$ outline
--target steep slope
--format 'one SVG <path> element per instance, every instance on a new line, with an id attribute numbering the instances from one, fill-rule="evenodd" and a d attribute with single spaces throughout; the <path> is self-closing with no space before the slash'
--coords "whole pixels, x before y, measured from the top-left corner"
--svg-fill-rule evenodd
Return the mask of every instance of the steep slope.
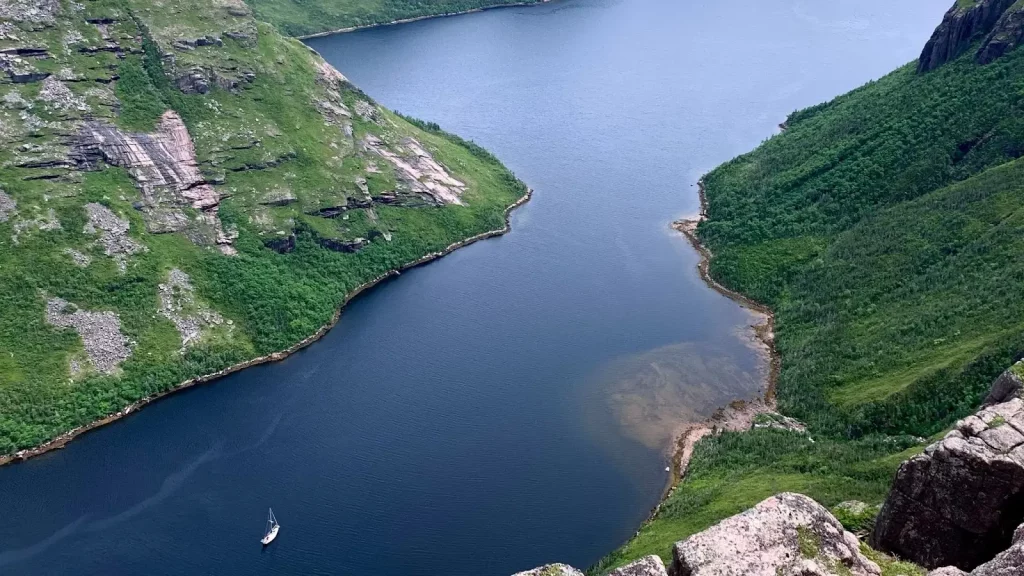
<path id="1" fill-rule="evenodd" d="M 1024 51 L 1009 49 L 983 65 L 979 54 L 1018 17 L 1019 4 L 1011 2 L 982 19 L 990 29 L 953 35 L 967 40 L 949 60 L 920 71 L 912 64 L 828 103 L 792 114 L 783 133 L 709 173 L 704 179 L 706 217 L 696 231 L 711 253 L 710 274 L 725 286 L 769 305 L 775 311 L 776 347 L 782 361 L 776 391 L 780 412 L 808 423 L 808 434 L 763 428 L 711 437 L 697 446 L 687 476 L 636 538 L 593 569 L 594 573 L 653 552 L 667 558 L 672 543 L 781 490 L 801 491 L 830 507 L 851 499 L 880 504 L 900 462 L 923 449 L 923 438 L 938 434 L 982 403 L 990 381 L 1024 352 L 1024 183 Z M 993 2 L 958 2 L 950 14 L 963 14 Z M 925 53 L 935 54 L 935 39 L 950 36 L 949 14 Z"/>
<path id="2" fill-rule="evenodd" d="M 483 8 L 541 3 L 549 0 L 435 0 L 428 2 L 413 0 L 247 0 L 259 19 L 274 24 L 284 33 L 295 36 L 304 36 L 331 31 L 391 23 L 397 21 L 465 12 Z"/>
<path id="3" fill-rule="evenodd" d="M 257 22 L 241 0 L 0 0 L 0 308 L 0 455 L 28 448 L 101 418 L 117 414 L 141 399 L 168 391 L 184 381 L 293 346 L 328 324 L 348 294 L 393 270 L 436 253 L 468 237 L 503 228 L 506 208 L 527 192 L 488 152 L 428 125 L 404 119 L 376 105 L 308 48 Z"/>

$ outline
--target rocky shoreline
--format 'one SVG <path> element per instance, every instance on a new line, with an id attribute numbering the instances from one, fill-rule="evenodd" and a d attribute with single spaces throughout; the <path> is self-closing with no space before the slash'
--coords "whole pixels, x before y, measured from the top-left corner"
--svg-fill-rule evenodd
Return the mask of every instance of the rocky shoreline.
<path id="1" fill-rule="evenodd" d="M 373 279 L 357 287 L 347 295 L 335 312 L 331 320 L 312 335 L 286 349 L 233 365 L 219 371 L 187 380 L 172 388 L 143 398 L 114 413 L 69 431 L 36 447 L 8 454 L 0 455 L 0 466 L 22 461 L 63 447 L 78 436 L 123 418 L 149 404 L 177 392 L 199 384 L 208 383 L 244 369 L 257 365 L 281 360 L 319 340 L 337 324 L 345 307 L 356 297 L 365 291 L 388 279 L 399 275 L 404 271 L 426 264 L 478 241 L 506 234 L 511 230 L 510 218 L 512 211 L 529 201 L 533 194 L 533 190 L 528 188 L 525 194 L 507 207 L 504 216 L 504 227 L 482 233 L 451 244 L 441 251 L 433 252 Z"/>
<path id="2" fill-rule="evenodd" d="M 297 37 L 300 41 L 315 38 L 347 33 L 362 30 L 378 28 L 411 23 L 424 20 L 449 17 L 461 15 L 481 12 L 489 10 L 502 8 L 521 7 L 547 3 L 552 0 L 540 0 L 536 2 L 525 1 L 506 4 L 495 4 L 463 11 L 434 14 L 395 20 L 388 22 L 341 28 Z"/>
<path id="3" fill-rule="evenodd" d="M 700 214 L 695 219 L 681 219 L 672 223 L 671 227 L 685 236 L 700 256 L 698 267 L 700 278 L 713 289 L 763 318 L 762 322 L 751 325 L 755 337 L 764 347 L 768 371 L 765 394 L 760 400 L 753 402 L 738 400 L 718 409 L 715 414 L 703 421 L 685 424 L 676 435 L 670 459 L 668 480 L 660 500 L 634 534 L 634 538 L 658 514 L 663 504 L 673 493 L 685 476 L 696 445 L 703 437 L 723 431 L 739 431 L 751 429 L 757 414 L 775 411 L 775 389 L 781 364 L 781 360 L 774 346 L 774 314 L 769 308 L 739 293 L 726 288 L 711 277 L 708 270 L 712 253 L 699 239 L 696 234 L 697 225 L 706 218 L 706 199 L 704 183 L 702 179 L 698 181 L 700 205 Z"/>

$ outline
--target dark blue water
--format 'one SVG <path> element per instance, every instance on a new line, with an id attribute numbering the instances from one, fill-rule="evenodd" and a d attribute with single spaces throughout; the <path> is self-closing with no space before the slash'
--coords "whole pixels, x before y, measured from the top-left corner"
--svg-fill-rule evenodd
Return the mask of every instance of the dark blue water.
<path id="1" fill-rule="evenodd" d="M 667 228 L 670 220 L 697 210 L 694 182 L 701 173 L 769 136 L 787 112 L 846 91 L 915 57 L 949 0 L 621 0 L 574 0 L 374 30 L 309 42 L 368 93 L 393 109 L 432 120 L 491 149 L 537 191 L 533 201 L 514 215 L 511 235 L 474 245 L 377 288 L 351 305 L 339 326 L 321 342 L 281 363 L 259 367 L 180 394 L 40 458 L 0 469 L 0 574 L 201 574 L 502 575 L 555 559 L 585 567 L 626 539 L 655 504 L 665 483 L 664 442 L 680 418 L 700 416 L 733 397 L 755 397 L 761 384 L 757 355 L 744 334 L 749 315 L 699 282 L 694 251 Z M 273 506 L 283 527 L 278 541 L 261 553 L 259 543 L 267 506 Z"/>

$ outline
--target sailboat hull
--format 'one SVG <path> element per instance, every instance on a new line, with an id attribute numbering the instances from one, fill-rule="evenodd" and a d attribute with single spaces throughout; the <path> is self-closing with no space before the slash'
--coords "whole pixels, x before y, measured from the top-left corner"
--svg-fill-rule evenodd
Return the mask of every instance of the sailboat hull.
<path id="1" fill-rule="evenodd" d="M 270 531 L 261 540 L 262 545 L 265 546 L 269 545 L 277 536 L 279 531 L 280 525 L 274 525 Z"/>

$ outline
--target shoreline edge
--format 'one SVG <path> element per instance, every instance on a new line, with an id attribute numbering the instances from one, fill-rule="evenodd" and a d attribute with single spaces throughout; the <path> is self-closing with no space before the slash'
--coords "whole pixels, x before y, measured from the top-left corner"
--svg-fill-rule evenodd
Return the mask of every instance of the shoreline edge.
<path id="1" fill-rule="evenodd" d="M 0 455 L 0 466 L 24 461 L 51 451 L 64 448 L 68 443 L 83 434 L 119 420 L 156 401 L 199 384 L 209 383 L 229 375 L 257 365 L 280 361 L 320 340 L 339 322 L 344 308 L 355 298 L 365 291 L 412 268 L 424 265 L 479 241 L 504 235 L 511 231 L 511 213 L 530 200 L 535 190 L 528 187 L 524 195 L 504 209 L 504 227 L 481 233 L 453 243 L 442 250 L 429 253 L 413 261 L 391 270 L 358 286 L 346 295 L 335 311 L 330 321 L 311 335 L 293 345 L 289 348 L 232 365 L 219 371 L 189 379 L 169 389 L 149 395 L 134 402 L 114 413 L 73 429 L 37 446 L 6 454 Z"/>

